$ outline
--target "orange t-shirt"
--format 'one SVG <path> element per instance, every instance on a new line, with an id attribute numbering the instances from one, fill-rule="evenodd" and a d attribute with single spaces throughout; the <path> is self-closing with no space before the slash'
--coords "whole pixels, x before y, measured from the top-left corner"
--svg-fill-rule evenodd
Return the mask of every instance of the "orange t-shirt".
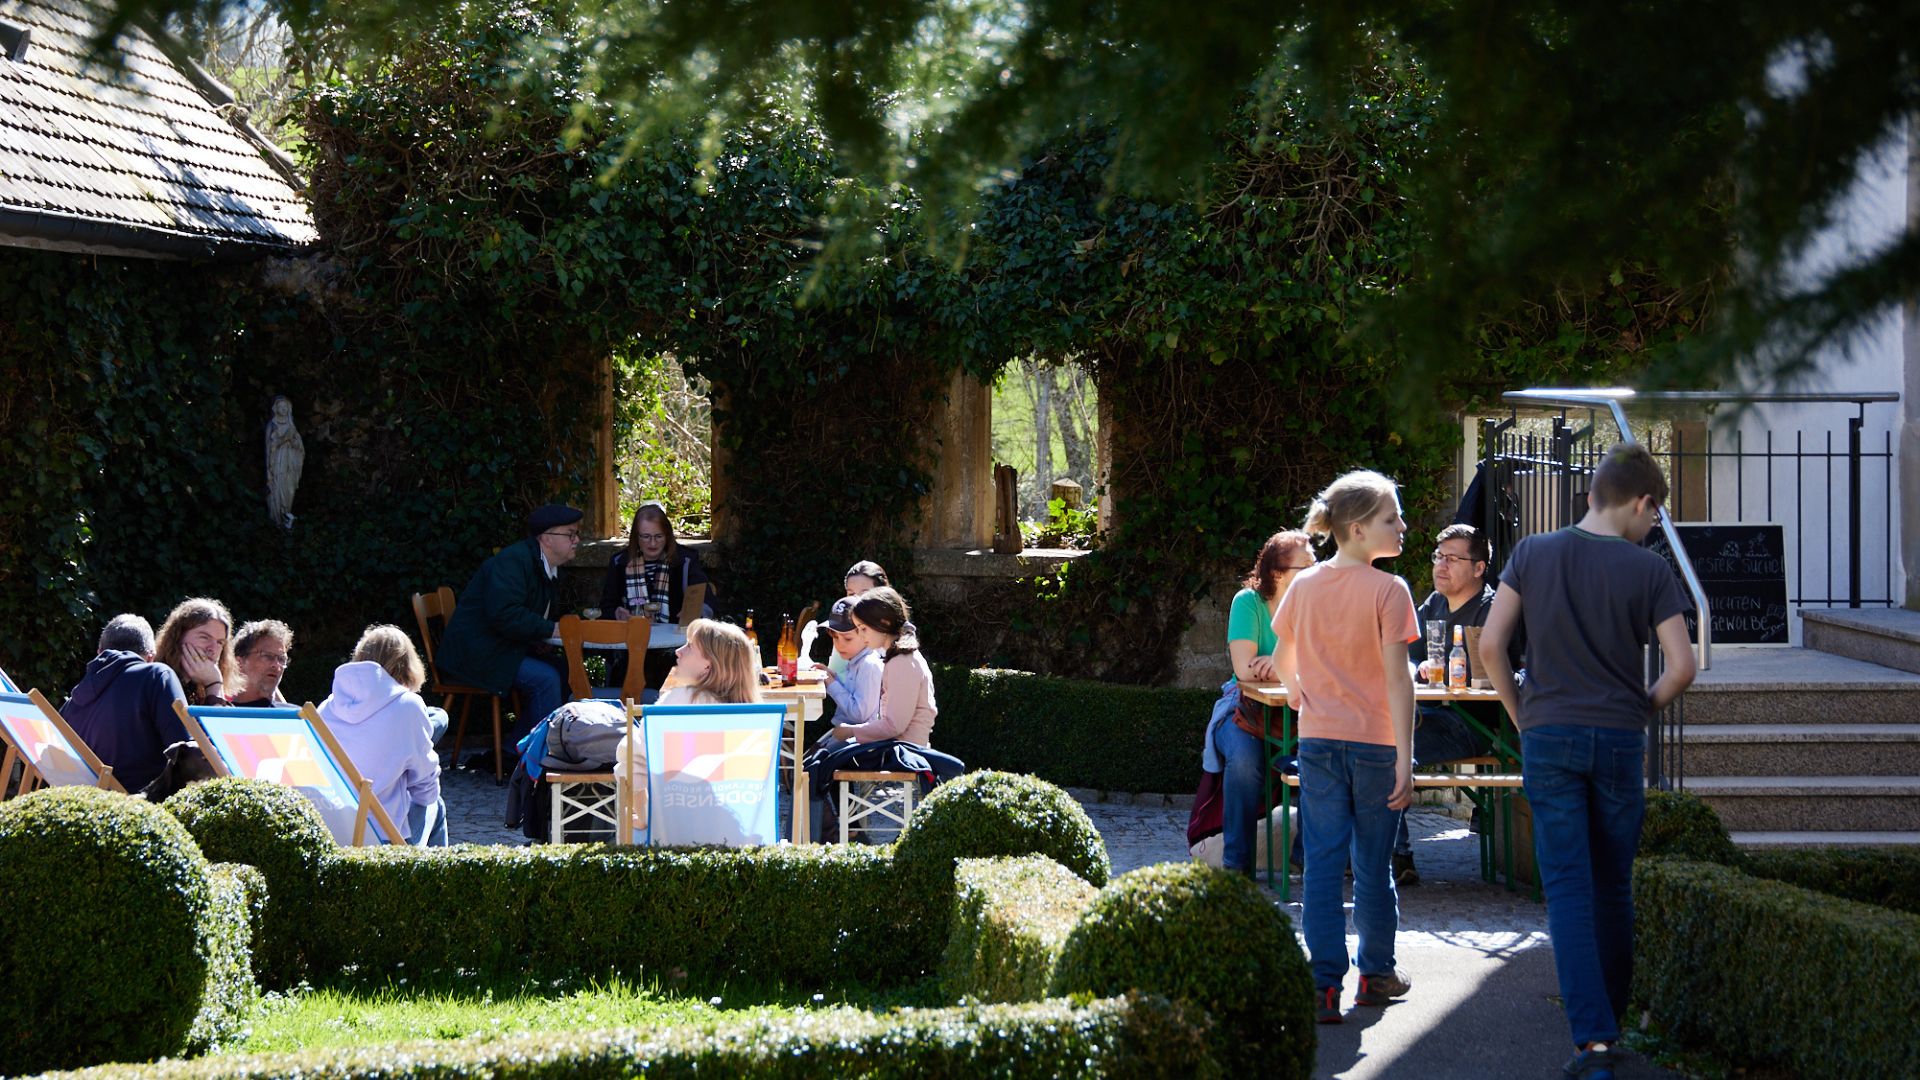
<path id="1" fill-rule="evenodd" d="M 1417 615 L 1408 586 L 1401 578 L 1366 565 L 1339 568 L 1323 563 L 1300 573 L 1287 589 L 1273 622 L 1280 643 L 1295 643 L 1301 708 L 1299 735 L 1304 738 L 1332 739 L 1386 746 L 1395 745 L 1383 654 L 1386 645 L 1403 646 L 1419 639 Z"/>

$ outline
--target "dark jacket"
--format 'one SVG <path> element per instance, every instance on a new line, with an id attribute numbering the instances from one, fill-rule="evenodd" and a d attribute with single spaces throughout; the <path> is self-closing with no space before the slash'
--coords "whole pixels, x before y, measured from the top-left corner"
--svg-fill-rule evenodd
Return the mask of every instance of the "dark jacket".
<path id="1" fill-rule="evenodd" d="M 90 662 L 60 713 L 85 743 L 106 764 L 112 767 L 116 779 L 126 791 L 137 793 L 150 784 L 164 768 L 166 747 L 189 737 L 173 709 L 173 701 L 186 699 L 177 675 L 165 665 L 147 662 L 133 652 L 106 650 Z"/>
<path id="2" fill-rule="evenodd" d="M 706 602 L 711 603 L 716 592 L 697 556 L 689 549 L 676 545 L 668 587 L 669 621 L 681 622 L 681 610 L 686 590 L 692 584 L 707 584 Z M 625 549 L 613 555 L 604 578 L 599 606 L 605 618 L 611 618 L 615 609 L 628 606 L 626 591 L 626 573 L 632 549 Z"/>
<path id="3" fill-rule="evenodd" d="M 521 662 L 556 632 L 556 622 L 550 617 L 557 584 L 546 576 L 535 539 L 530 538 L 505 547 L 481 566 L 459 598 L 434 658 L 443 678 L 501 695 L 510 690 Z"/>

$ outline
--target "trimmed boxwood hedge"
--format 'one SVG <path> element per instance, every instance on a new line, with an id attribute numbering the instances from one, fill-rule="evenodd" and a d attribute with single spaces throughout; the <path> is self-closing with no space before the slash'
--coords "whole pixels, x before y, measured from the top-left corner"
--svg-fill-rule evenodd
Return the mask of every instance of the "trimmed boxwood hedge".
<path id="1" fill-rule="evenodd" d="M 1229 1075 L 1307 1080 L 1314 1067 L 1316 1036 L 1312 1014 L 1313 979 L 1288 917 L 1246 877 L 1194 862 L 1157 864 L 1126 873 L 1104 888 L 1067 937 L 1048 992 L 1056 995 L 1083 992 L 1104 995 L 1123 989 L 1162 994 L 1206 1010 L 1216 1022 L 1211 1034 L 1215 1055 Z"/>
<path id="2" fill-rule="evenodd" d="M 1920 989 L 1920 916 L 1850 901 L 1710 863 L 1658 858 L 1638 861 L 1634 877 L 1637 936 L 1634 993 L 1675 1036 L 1742 1061 L 1782 1063 L 1802 1075 L 1864 1080 L 1911 1075 L 1920 1056 Z"/>
<path id="3" fill-rule="evenodd" d="M 141 1060 L 196 1051 L 236 1031 L 251 1003 L 248 909 L 256 899 L 260 875 L 240 869 L 215 874 L 186 830 L 172 816 L 140 799 L 90 788 L 48 788 L 0 805 L 0 882 L 5 882 L 8 918 L 0 921 L 0 985 L 7 987 L 8 1019 L 0 1028 L 0 1073 L 19 1074 L 113 1060 Z"/>
<path id="4" fill-rule="evenodd" d="M 306 1080 L 374 1076 L 390 1079 L 483 1075 L 496 1080 L 646 1076 L 650 1080 L 741 1076 L 803 1080 L 854 1075 L 871 1080 L 970 1080 L 977 1077 L 1116 1077 L 1179 1080 L 1223 1075 L 1207 1053 L 1203 1019 L 1161 997 L 1129 995 L 1081 1004 L 1055 1002 L 901 1011 L 883 1017 L 844 1008 L 794 1017 L 742 1019 L 721 1025 L 586 1033 L 548 1033 L 484 1042 L 450 1041 L 109 1067 L 88 1071 L 87 1077 L 202 1080 L 299 1076 Z"/>
<path id="5" fill-rule="evenodd" d="M 1748 852 L 1745 861 L 1747 871 L 1757 877 L 1781 881 L 1841 898 L 1920 915 L 1920 852 L 1900 849 L 1866 848 L 1844 848 L 1836 849 L 1806 849 Z"/>
<path id="6" fill-rule="evenodd" d="M 1691 793 L 1651 790 L 1647 792 L 1646 811 L 1639 849 L 1640 856 L 1672 857 L 1740 866 L 1742 855 L 1712 807 Z"/>
<path id="7" fill-rule="evenodd" d="M 975 768 L 1026 773 L 1059 785 L 1121 792 L 1192 793 L 1199 784 L 1201 740 L 1218 691 L 1147 687 L 1057 678 L 1015 671 L 934 665 L 935 691 L 940 707 L 935 744 Z"/>
<path id="8" fill-rule="evenodd" d="M 972 999 L 984 1002 L 1010 1002 L 1044 998 L 1065 937 L 1098 893 L 1094 887 L 1053 860 L 1042 856 L 960 859 L 955 875 L 954 910 L 942 975 L 945 992 L 954 1000 Z"/>

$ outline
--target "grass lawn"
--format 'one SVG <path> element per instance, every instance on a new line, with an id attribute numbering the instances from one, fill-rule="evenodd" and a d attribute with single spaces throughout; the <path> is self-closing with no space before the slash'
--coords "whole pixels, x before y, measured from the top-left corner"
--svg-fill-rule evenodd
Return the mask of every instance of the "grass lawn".
<path id="1" fill-rule="evenodd" d="M 748 1016 L 779 1016 L 845 1005 L 878 1010 L 896 1005 L 925 1004 L 929 988 L 873 994 L 856 992 L 816 995 L 779 990 L 721 988 L 717 994 L 701 995 L 663 989 L 656 983 L 611 977 L 546 984 L 411 987 L 402 978 L 376 987 L 304 989 L 263 995 L 247 1039 L 223 1051 L 230 1054 L 281 1052 L 320 1047 L 371 1045 L 426 1039 L 472 1039 L 484 1041 L 536 1031 L 595 1030 L 663 1025 L 701 1025 Z"/>

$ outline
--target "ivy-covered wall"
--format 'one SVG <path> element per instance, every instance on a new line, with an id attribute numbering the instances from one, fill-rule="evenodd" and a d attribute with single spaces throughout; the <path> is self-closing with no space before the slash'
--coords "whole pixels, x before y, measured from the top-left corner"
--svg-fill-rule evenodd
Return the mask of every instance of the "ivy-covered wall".
<path id="1" fill-rule="evenodd" d="M 409 619 L 405 596 L 418 587 L 460 583 L 538 501 L 583 497 L 595 372 L 608 358 L 628 389 L 649 358 L 670 352 L 713 385 L 720 512 L 730 521 L 723 588 L 734 605 L 779 612 L 829 594 L 853 558 L 880 558 L 913 596 L 912 544 L 938 446 L 926 423 L 955 367 L 986 379 L 1017 356 L 1087 365 L 1111 418 L 1110 530 L 1101 548 L 1066 571 L 919 612 L 934 658 L 1144 683 L 1162 682 L 1194 595 L 1243 568 L 1267 533 L 1295 524 L 1308 496 L 1339 471 L 1362 464 L 1399 476 L 1416 522 L 1443 511 L 1439 480 L 1456 438 L 1451 411 L 1515 384 L 1615 378 L 1700 315 L 1691 290 L 1628 266 L 1608 295 L 1543 298 L 1536 325 L 1461 326 L 1481 344 L 1483 365 L 1409 386 L 1389 334 L 1361 333 L 1368 301 L 1417 275 L 1397 184 L 1434 120 L 1435 92 L 1403 58 L 1355 74 L 1351 107 L 1338 117 L 1310 115 L 1287 95 L 1262 95 L 1218 135 L 1222 159 L 1207 190 L 1182 203 L 1143 203 L 1103 187 L 1107 137 L 1095 127 L 1037 151 L 1022 174 L 986 194 L 971 225 L 924 210 L 910 192 L 841 174 L 820 133 L 791 109 L 730 132 L 670 131 L 630 144 L 614 112 L 577 88 L 563 2 L 465 5 L 310 98 L 304 124 L 323 250 L 309 258 L 225 269 L 0 251 L 0 665 L 45 688 L 70 685 L 103 618 L 120 609 L 160 616 L 182 595 L 223 597 L 241 618 L 282 617 L 297 627 L 293 693 L 316 697 L 361 625 Z M 309 454 L 290 533 L 264 520 L 260 434 L 274 393 L 291 396 Z M 1410 557 L 1399 570 L 1423 581 L 1425 561 Z"/>

